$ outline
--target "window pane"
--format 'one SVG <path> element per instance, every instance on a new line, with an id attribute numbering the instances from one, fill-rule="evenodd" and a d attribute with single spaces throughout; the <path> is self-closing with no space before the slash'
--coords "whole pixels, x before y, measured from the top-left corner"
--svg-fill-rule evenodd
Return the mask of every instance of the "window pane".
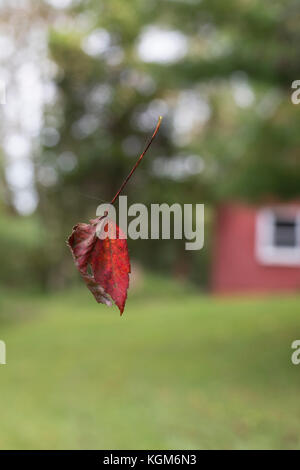
<path id="1" fill-rule="evenodd" d="M 281 217 L 276 217 L 275 221 L 274 234 L 274 245 L 280 247 L 296 247 L 296 219 L 285 219 Z"/>

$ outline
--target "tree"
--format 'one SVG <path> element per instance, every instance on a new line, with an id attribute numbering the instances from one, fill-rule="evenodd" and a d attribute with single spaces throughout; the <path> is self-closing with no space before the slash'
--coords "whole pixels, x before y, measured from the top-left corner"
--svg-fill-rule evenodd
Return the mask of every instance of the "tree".
<path id="1" fill-rule="evenodd" d="M 272 198 L 283 199 L 300 197 L 300 169 L 298 129 L 300 122 L 299 108 L 290 101 L 291 83 L 300 76 L 300 65 L 298 60 L 299 28 L 298 4 L 293 0 L 242 1 L 192 0 L 156 1 L 91 0 L 78 3 L 63 11 L 47 10 L 49 31 L 48 38 L 49 57 L 55 68 L 56 101 L 45 109 L 45 125 L 40 137 L 42 150 L 35 155 L 36 185 L 39 197 L 38 212 L 48 232 L 47 263 L 54 279 L 66 278 L 68 254 L 61 242 L 67 235 L 72 224 L 93 217 L 97 203 L 110 200 L 137 156 L 160 114 L 165 116 L 159 137 L 128 189 L 129 202 L 204 202 L 212 206 L 227 199 L 237 198 L 254 201 Z M 149 240 L 146 251 L 142 243 L 135 243 L 135 254 L 151 267 L 175 270 L 178 263 L 186 263 L 191 276 L 199 277 L 198 263 L 205 263 L 206 252 L 195 256 L 183 252 L 181 241 L 155 243 Z M 168 47 L 163 58 L 161 51 L 166 40 Z M 170 51 L 176 42 L 178 46 L 172 57 Z"/>

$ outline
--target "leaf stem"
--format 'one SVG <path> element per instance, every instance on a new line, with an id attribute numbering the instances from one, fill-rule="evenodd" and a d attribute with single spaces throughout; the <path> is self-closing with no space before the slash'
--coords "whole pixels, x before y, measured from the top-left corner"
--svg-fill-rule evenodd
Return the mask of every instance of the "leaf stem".
<path id="1" fill-rule="evenodd" d="M 114 203 L 121 193 L 133 174 L 151 145 L 159 129 L 161 123 L 162 117 L 163 116 L 160 116 L 158 122 L 154 131 L 150 139 L 145 148 L 139 157 L 137 161 L 128 175 L 123 182 L 121 186 L 114 197 L 110 203 L 110 204 L 114 204 Z"/>

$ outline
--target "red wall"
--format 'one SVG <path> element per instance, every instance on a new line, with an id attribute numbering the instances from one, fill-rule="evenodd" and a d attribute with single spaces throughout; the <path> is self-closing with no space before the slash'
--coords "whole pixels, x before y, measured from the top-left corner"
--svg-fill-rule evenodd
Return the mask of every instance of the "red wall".
<path id="1" fill-rule="evenodd" d="M 215 242 L 213 254 L 212 288 L 214 292 L 221 293 L 275 291 L 300 290 L 300 266 L 289 267 L 285 266 L 264 266 L 257 261 L 255 255 L 255 229 L 257 208 L 240 205 L 227 205 L 219 208 L 217 212 L 217 217 L 215 231 Z"/>

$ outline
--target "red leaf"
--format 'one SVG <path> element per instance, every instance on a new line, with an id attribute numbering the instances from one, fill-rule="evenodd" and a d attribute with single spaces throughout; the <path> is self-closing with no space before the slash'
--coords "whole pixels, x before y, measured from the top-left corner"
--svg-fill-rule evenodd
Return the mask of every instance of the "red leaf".
<path id="1" fill-rule="evenodd" d="M 103 240 L 97 237 L 96 230 L 97 224 L 101 219 L 90 220 L 91 224 L 78 224 L 74 227 L 71 235 L 67 243 L 71 250 L 76 265 L 87 286 L 90 290 L 98 303 L 102 303 L 111 306 L 110 296 L 119 308 L 121 314 L 123 313 L 126 300 L 129 281 L 130 264 L 127 245 L 127 240 L 118 238 L 122 233 L 118 226 L 109 219 L 105 220 L 105 224 L 104 229 L 108 231 L 109 236 Z M 110 234 L 115 230 L 116 238 L 112 238 Z M 92 271 L 91 275 L 88 271 L 89 267 Z"/>
<path id="2" fill-rule="evenodd" d="M 107 217 L 107 212 L 103 217 L 90 221 L 90 224 L 77 224 L 73 229 L 72 233 L 67 242 L 73 256 L 76 265 L 87 286 L 95 297 L 98 303 L 104 303 L 111 306 L 110 297 L 114 300 L 122 315 L 126 301 L 129 282 L 130 262 L 128 253 L 127 242 L 118 226 Z M 115 202 L 121 193 L 145 155 L 157 133 L 161 123 L 162 117 L 160 117 L 153 133 L 148 143 L 130 172 L 113 198 L 111 204 Z M 97 224 L 102 221 L 105 226 L 102 230 L 106 229 L 109 235 L 103 239 L 96 232 Z M 111 232 L 115 232 L 115 236 L 111 236 Z M 91 275 L 88 271 L 89 267 L 92 271 Z"/>

